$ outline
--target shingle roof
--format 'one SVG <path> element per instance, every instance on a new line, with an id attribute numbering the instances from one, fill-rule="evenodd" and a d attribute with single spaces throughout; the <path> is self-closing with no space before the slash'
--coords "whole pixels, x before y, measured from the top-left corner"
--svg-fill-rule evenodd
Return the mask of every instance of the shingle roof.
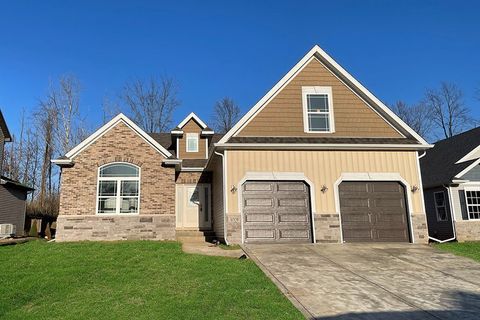
<path id="1" fill-rule="evenodd" d="M 7 126 L 6 122 L 2 114 L 1 109 L 0 111 L 0 129 L 3 133 L 4 139 L 9 140 L 12 138 Z"/>
<path id="2" fill-rule="evenodd" d="M 183 159 L 182 162 L 182 167 L 187 168 L 201 168 L 205 167 L 206 163 L 207 163 L 207 159 Z"/>
<path id="3" fill-rule="evenodd" d="M 4 176 L 0 176 L 0 180 L 3 180 L 7 186 L 12 186 L 18 188 L 23 189 L 27 191 L 33 191 L 34 189 L 30 187 L 15 180 L 8 178 Z"/>
<path id="4" fill-rule="evenodd" d="M 169 133 L 148 133 L 151 137 L 166 149 L 174 156 L 176 157 L 175 151 L 175 147 L 174 143 L 172 139 L 172 135 Z"/>
<path id="5" fill-rule="evenodd" d="M 306 144 L 310 143 L 315 144 L 419 144 L 416 140 L 404 138 L 345 138 L 323 137 L 309 138 L 311 137 L 233 137 L 229 139 L 228 143 L 299 143 Z"/>
<path id="6" fill-rule="evenodd" d="M 455 163 L 475 148 L 480 145 L 480 128 L 475 128 L 447 139 L 436 142 L 434 148 L 427 151 L 425 156 L 420 159 L 420 163 L 421 167 L 423 184 L 425 188 L 433 187 L 451 183 L 452 179 L 459 173 L 473 163 L 476 160 L 472 160 L 456 164 Z"/>

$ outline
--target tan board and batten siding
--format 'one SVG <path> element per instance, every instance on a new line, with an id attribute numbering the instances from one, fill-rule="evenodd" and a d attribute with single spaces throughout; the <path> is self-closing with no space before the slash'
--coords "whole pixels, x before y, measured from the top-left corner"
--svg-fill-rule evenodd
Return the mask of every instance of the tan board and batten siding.
<path id="1" fill-rule="evenodd" d="M 184 133 L 183 136 L 179 137 L 177 154 L 178 152 L 178 158 L 183 159 L 206 159 L 206 142 L 207 138 L 201 137 L 201 133 L 202 129 L 193 119 L 190 119 L 184 126 L 182 129 Z M 197 133 L 199 136 L 199 141 L 198 152 L 186 152 L 186 148 L 187 134 L 189 133 Z"/>
<path id="2" fill-rule="evenodd" d="M 317 59 L 313 58 L 291 81 L 236 135 L 240 137 L 276 136 L 303 137 L 325 136 L 344 137 L 403 137 L 398 132 L 350 89 L 335 76 Z M 335 133 L 305 133 L 303 122 L 302 91 L 302 86 L 332 86 L 332 95 L 335 129 Z"/>
<path id="3" fill-rule="evenodd" d="M 326 214 L 338 213 L 335 203 L 334 184 L 340 177 L 342 173 L 397 173 L 411 186 L 419 186 L 420 184 L 416 161 L 417 153 L 413 151 L 313 151 L 241 150 L 227 150 L 227 172 L 226 179 L 228 208 L 226 214 L 235 215 L 240 215 L 239 200 L 241 192 L 232 193 L 229 189 L 233 186 L 238 187 L 239 182 L 249 173 L 255 172 L 268 173 L 289 172 L 302 173 L 313 183 L 315 190 L 315 213 Z M 424 214 L 421 192 L 411 193 L 413 214 Z M 329 189 L 325 192 L 319 191 L 324 184 Z"/>
<path id="4" fill-rule="evenodd" d="M 213 229 L 217 237 L 224 240 L 224 201 L 223 192 L 224 188 L 223 181 L 223 171 L 222 160 L 216 155 L 212 160 L 212 166 L 211 164 L 212 172 L 212 215 Z"/>

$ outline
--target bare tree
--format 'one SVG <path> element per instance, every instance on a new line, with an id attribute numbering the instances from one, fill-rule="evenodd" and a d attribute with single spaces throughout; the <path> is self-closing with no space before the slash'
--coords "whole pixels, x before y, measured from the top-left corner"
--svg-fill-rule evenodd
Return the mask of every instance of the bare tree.
<path id="1" fill-rule="evenodd" d="M 430 108 L 424 103 L 418 103 L 413 105 L 409 105 L 402 101 L 398 101 L 390 107 L 408 126 L 409 126 L 416 132 L 421 136 L 426 138 L 430 137 L 433 123 L 432 124 L 431 112 Z"/>
<path id="2" fill-rule="evenodd" d="M 106 95 L 103 99 L 102 104 L 102 118 L 103 124 L 107 123 L 110 120 L 116 115 L 120 113 L 121 112 L 121 108 L 119 104 L 115 101 L 111 99 L 107 96 Z"/>
<path id="3" fill-rule="evenodd" d="M 473 126 L 475 122 L 470 110 L 465 104 L 463 98 L 463 93 L 455 84 L 442 82 L 439 89 L 428 89 L 425 94 L 424 103 L 430 108 L 432 122 L 441 129 L 441 135 L 447 138 L 451 137 Z"/>
<path id="4" fill-rule="evenodd" d="M 230 130 L 240 118 L 241 111 L 238 105 L 234 101 L 234 100 L 228 97 L 224 97 L 224 98 L 216 102 L 214 107 L 213 124 L 215 130 L 219 132 L 224 133 Z"/>
<path id="5" fill-rule="evenodd" d="M 137 79 L 126 84 L 120 97 L 122 101 L 130 110 L 133 120 L 143 128 L 146 132 L 165 132 L 169 130 L 171 126 L 173 112 L 180 104 L 178 97 L 178 84 L 173 78 L 163 77 L 158 80 L 152 77 L 147 80 L 141 80 Z"/>

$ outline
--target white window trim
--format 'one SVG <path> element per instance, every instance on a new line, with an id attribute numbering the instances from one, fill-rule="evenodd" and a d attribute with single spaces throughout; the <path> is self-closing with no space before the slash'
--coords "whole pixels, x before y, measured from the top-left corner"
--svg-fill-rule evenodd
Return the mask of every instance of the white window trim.
<path id="1" fill-rule="evenodd" d="M 304 132 L 309 133 L 334 133 L 335 131 L 334 121 L 333 104 L 333 96 L 331 87 L 321 86 L 302 86 L 302 96 L 303 114 L 304 128 Z M 308 110 L 308 106 L 307 95 L 311 95 L 314 94 L 326 94 L 328 98 L 328 109 L 329 109 L 328 113 L 329 117 L 329 131 L 311 131 L 309 127 L 308 114 L 309 114 Z"/>
<path id="2" fill-rule="evenodd" d="M 188 153 L 194 152 L 198 152 L 199 150 L 199 134 L 197 133 L 187 133 L 186 138 L 186 152 L 190 152 Z M 189 139 L 191 139 L 194 138 L 196 139 L 196 149 L 190 150 L 189 149 L 189 142 L 188 144 Z"/>
<path id="3" fill-rule="evenodd" d="M 475 191 L 480 192 L 480 187 L 465 187 L 464 190 L 465 204 L 467 211 L 467 215 L 468 221 L 479 221 L 480 219 L 480 218 L 473 218 L 473 220 L 470 216 L 470 212 L 469 208 L 467 195 L 467 191 Z M 480 204 L 479 205 L 480 207 Z"/>
<path id="4" fill-rule="evenodd" d="M 448 215 L 446 203 L 446 199 L 445 192 L 443 191 L 438 191 L 434 192 L 434 197 L 433 197 L 436 214 L 437 221 L 448 221 Z M 437 204 L 436 198 L 436 194 L 443 194 L 444 203 L 443 206 L 439 206 Z M 445 209 L 446 215 L 446 219 L 441 219 L 439 214 L 438 209 L 440 208 L 442 207 Z"/>
<path id="5" fill-rule="evenodd" d="M 96 203 L 96 208 L 95 215 L 112 216 L 123 216 L 121 215 L 130 216 L 140 215 L 141 178 L 141 168 L 133 164 L 125 162 L 113 162 L 102 165 L 98 168 L 97 175 L 97 180 Z M 120 200 L 122 197 L 118 195 L 120 192 L 121 185 L 121 181 L 138 181 L 138 196 L 132 196 L 132 197 L 137 197 L 138 201 L 137 205 L 138 209 L 136 213 L 120 213 Z M 99 213 L 99 198 L 101 198 L 99 195 L 99 189 L 100 181 L 116 181 L 117 185 L 116 205 L 116 213 Z M 136 167 L 138 169 L 139 175 L 138 177 L 100 177 L 100 171 L 103 167 L 108 166 L 113 164 L 125 164 Z"/>

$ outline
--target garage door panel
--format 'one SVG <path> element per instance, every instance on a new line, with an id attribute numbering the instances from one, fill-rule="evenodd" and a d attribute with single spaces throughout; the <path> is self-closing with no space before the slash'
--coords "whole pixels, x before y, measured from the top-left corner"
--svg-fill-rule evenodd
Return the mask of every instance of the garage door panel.
<path id="1" fill-rule="evenodd" d="M 243 191 L 246 192 L 253 192 L 257 191 L 268 192 L 268 191 L 273 192 L 274 188 L 274 185 L 271 183 L 256 182 L 254 183 L 243 184 Z"/>
<path id="2" fill-rule="evenodd" d="M 340 206 L 343 238 L 345 242 L 370 242 L 374 241 L 405 242 L 409 242 L 408 222 L 405 197 L 405 191 L 402 185 L 397 182 L 373 182 L 357 181 L 355 182 L 342 182 L 339 187 L 340 195 Z"/>
<path id="3" fill-rule="evenodd" d="M 308 188 L 303 182 L 270 182 L 260 183 L 262 187 L 250 187 L 250 184 L 258 185 L 258 182 L 246 182 L 242 190 L 250 190 L 243 193 L 243 198 L 244 240 L 246 243 L 257 242 L 311 242 L 312 234 L 311 227 L 310 208 Z M 272 188 L 266 188 L 267 184 Z"/>

